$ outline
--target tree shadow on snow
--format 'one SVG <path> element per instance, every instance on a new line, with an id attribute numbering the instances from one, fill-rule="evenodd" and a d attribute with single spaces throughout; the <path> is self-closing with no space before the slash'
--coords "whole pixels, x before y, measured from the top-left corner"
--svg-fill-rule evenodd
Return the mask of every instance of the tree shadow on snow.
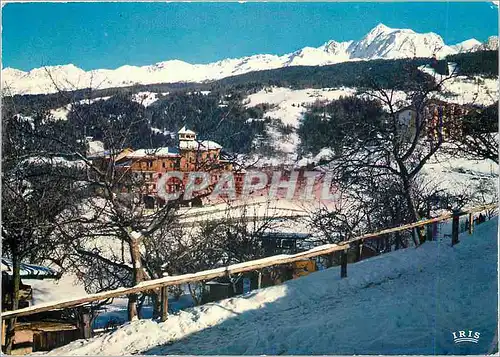
<path id="1" fill-rule="evenodd" d="M 481 255 L 474 252 L 469 259 L 459 255 L 452 257 L 461 261 L 446 270 L 438 263 L 429 265 L 427 257 L 423 267 L 412 271 L 394 273 L 396 277 L 373 282 L 366 281 L 366 289 L 347 289 L 369 268 L 378 268 L 372 264 L 365 264 L 375 258 L 349 265 L 347 278 L 340 281 L 339 267 L 317 272 L 310 276 L 289 281 L 280 287 L 286 291 L 284 295 L 256 309 L 239 312 L 217 303 L 205 305 L 207 309 L 220 308 L 232 312 L 232 316 L 215 325 L 190 334 L 181 339 L 141 352 L 150 355 L 216 355 L 273 355 L 286 354 L 293 355 L 412 354 L 426 355 L 445 354 L 463 355 L 472 354 L 486 354 L 491 348 L 498 323 L 497 298 L 497 260 L 479 267 Z M 452 331 L 479 331 L 480 337 L 477 343 L 468 342 L 454 343 Z M 455 254 L 449 246 L 429 252 L 434 252 L 431 261 L 442 259 L 443 254 Z M 254 299 L 262 290 L 230 299 Z M 460 280 L 467 272 L 469 280 Z M 482 227 L 478 227 L 476 234 L 480 233 Z M 336 287 L 328 290 L 328 286 Z"/>

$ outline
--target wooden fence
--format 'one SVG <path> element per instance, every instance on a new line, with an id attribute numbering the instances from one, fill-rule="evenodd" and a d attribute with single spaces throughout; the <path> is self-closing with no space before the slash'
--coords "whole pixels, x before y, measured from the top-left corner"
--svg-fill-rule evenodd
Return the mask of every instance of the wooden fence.
<path id="1" fill-rule="evenodd" d="M 159 279 L 145 281 L 132 287 L 124 288 L 57 301 L 37 305 L 12 311 L 7 311 L 2 313 L 3 320 L 20 316 L 25 316 L 47 311 L 74 307 L 93 302 L 152 290 L 161 289 L 162 311 L 162 320 L 166 319 L 168 298 L 167 287 L 182 284 L 209 280 L 219 277 L 227 276 L 252 271 L 256 271 L 272 266 L 291 263 L 305 259 L 329 254 L 339 251 L 343 252 L 341 259 L 341 277 L 347 277 L 347 250 L 355 244 L 362 244 L 364 240 L 378 238 L 387 234 L 425 226 L 437 222 L 453 219 L 452 245 L 458 243 L 458 225 L 460 216 L 469 215 L 470 222 L 474 213 L 496 209 L 497 205 L 492 204 L 446 214 L 417 222 L 362 235 L 338 244 L 328 244 L 316 247 L 307 251 L 291 255 L 278 255 L 205 271 L 177 276 L 170 276 Z"/>

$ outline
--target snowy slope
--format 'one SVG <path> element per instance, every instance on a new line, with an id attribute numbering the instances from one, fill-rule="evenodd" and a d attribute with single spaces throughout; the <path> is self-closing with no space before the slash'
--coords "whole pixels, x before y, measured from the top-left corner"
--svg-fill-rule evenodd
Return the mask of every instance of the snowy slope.
<path id="1" fill-rule="evenodd" d="M 422 176 L 429 185 L 437 189 L 441 189 L 448 193 L 456 195 L 468 195 L 474 199 L 467 203 L 467 207 L 477 206 L 487 204 L 498 201 L 498 188 L 499 166 L 491 160 L 471 160 L 452 157 L 448 154 L 444 153 L 440 153 L 435 156 L 423 167 Z M 447 150 L 447 144 L 443 148 Z"/>
<path id="2" fill-rule="evenodd" d="M 268 87 L 248 96 L 245 101 L 247 107 L 253 107 L 265 103 L 272 104 L 271 109 L 264 113 L 264 117 L 279 119 L 285 124 L 298 128 L 300 120 L 310 105 L 316 102 L 327 102 L 338 99 L 342 96 L 352 96 L 356 94 L 356 89 L 344 87 L 337 88 L 301 89 L 296 90 L 284 87 Z M 437 99 L 456 104 L 471 104 L 492 105 L 498 98 L 498 80 L 478 77 L 472 78 L 467 78 L 463 76 L 458 76 L 446 80 L 443 84 L 443 92 L 430 95 Z M 275 147 L 287 155 L 283 158 L 279 158 L 279 162 L 293 163 L 296 159 L 296 149 L 300 139 L 294 131 L 288 138 L 277 133 L 271 132 Z M 409 104 L 407 93 L 396 91 L 393 95 L 393 103 L 400 102 L 398 105 Z M 421 66 L 421 70 L 431 75 L 436 75 L 433 69 Z"/>
<path id="3" fill-rule="evenodd" d="M 62 120 L 67 120 L 67 115 L 71 112 L 72 108 L 72 104 L 67 104 L 66 106 L 53 109 L 50 110 L 50 114 L 55 118 L 53 119 Z M 107 97 L 99 97 L 91 99 L 84 99 L 77 102 L 75 104 L 89 105 L 99 101 L 103 101 L 107 100 L 111 98 L 110 96 L 105 96 Z"/>
<path id="4" fill-rule="evenodd" d="M 155 102 L 160 99 L 159 97 L 159 93 L 149 92 L 138 92 L 132 96 L 132 100 L 144 106 L 144 107 L 148 107 L 149 106 Z M 168 92 L 164 92 L 166 93 L 161 93 L 160 95 L 165 96 L 169 94 Z"/>
<path id="5" fill-rule="evenodd" d="M 260 54 L 236 59 L 226 59 L 205 65 L 188 63 L 178 60 L 171 60 L 141 67 L 126 65 L 113 70 L 101 69 L 85 71 L 72 64 L 39 68 L 26 72 L 11 68 L 2 69 L 2 78 L 3 90 L 8 94 L 39 94 L 56 92 L 55 82 L 60 89 L 71 90 L 85 88 L 105 88 L 129 86 L 136 84 L 144 84 L 178 82 L 195 82 L 218 79 L 254 71 L 301 65 L 327 65 L 347 61 L 383 58 L 390 59 L 412 57 L 429 57 L 435 54 L 440 57 L 466 50 L 476 50 L 482 48 L 498 48 L 498 39 L 492 36 L 484 46 L 474 46 L 478 43 L 471 39 L 454 46 L 447 46 L 440 36 L 434 33 L 419 34 L 409 29 L 395 29 L 379 24 L 359 41 L 336 42 L 332 40 L 316 48 L 308 47 L 283 55 Z"/>
<path id="6" fill-rule="evenodd" d="M 283 123 L 297 128 L 300 120 L 310 105 L 316 102 L 324 102 L 338 99 L 342 96 L 350 96 L 355 94 L 356 90 L 352 88 L 334 88 L 310 89 L 294 90 L 289 88 L 279 87 L 268 87 L 248 96 L 246 100 L 246 107 L 252 107 L 264 103 L 273 105 L 272 109 L 266 112 L 263 116 L 271 118 L 278 119 Z M 296 148 L 299 142 L 299 138 L 295 132 L 290 135 L 290 137 L 286 137 L 268 127 L 268 132 L 272 136 L 275 147 L 281 152 L 285 153 L 285 162 L 294 161 L 296 157 Z"/>
<path id="7" fill-rule="evenodd" d="M 448 239 L 424 243 L 422 247 L 397 251 L 349 265 L 347 279 L 340 279 L 338 266 L 277 286 L 255 291 L 246 296 L 237 297 L 187 310 L 171 316 L 165 323 L 143 320 L 130 323 L 113 332 L 86 341 L 80 340 L 50 352 L 51 355 L 123 355 L 135 353 L 160 355 L 171 354 L 254 354 L 477 354 L 484 354 L 490 349 L 497 325 L 497 218 L 476 227 L 473 236 L 462 234 L 458 245 L 451 247 Z M 480 332 L 479 343 L 453 344 L 452 331 L 469 330 Z"/>

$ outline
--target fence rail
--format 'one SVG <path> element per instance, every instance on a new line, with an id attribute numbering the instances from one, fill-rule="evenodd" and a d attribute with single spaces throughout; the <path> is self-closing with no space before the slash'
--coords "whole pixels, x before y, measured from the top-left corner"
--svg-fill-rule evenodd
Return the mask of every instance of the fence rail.
<path id="1" fill-rule="evenodd" d="M 291 255 L 278 255 L 200 272 L 175 276 L 171 276 L 153 280 L 146 281 L 129 288 L 121 288 L 109 291 L 58 301 L 51 302 L 11 311 L 2 312 L 1 317 L 4 319 L 22 316 L 26 316 L 42 312 L 66 308 L 74 307 L 89 303 L 127 295 L 185 283 L 202 281 L 216 278 L 250 271 L 254 271 L 277 265 L 286 264 L 309 258 L 330 254 L 337 251 L 345 251 L 350 248 L 352 243 L 376 238 L 387 234 L 425 226 L 432 223 L 443 221 L 454 218 L 487 210 L 495 209 L 497 205 L 493 204 L 473 208 L 458 212 L 449 213 L 433 218 L 400 226 L 362 235 L 338 244 L 328 244 L 316 247 L 307 251 Z M 345 276 L 347 261 L 346 259 L 341 270 L 342 276 Z"/>

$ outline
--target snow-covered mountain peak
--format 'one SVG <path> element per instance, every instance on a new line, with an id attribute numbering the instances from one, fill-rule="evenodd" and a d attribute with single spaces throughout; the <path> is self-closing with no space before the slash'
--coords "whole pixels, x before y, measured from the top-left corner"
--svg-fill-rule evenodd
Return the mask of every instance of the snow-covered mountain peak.
<path id="1" fill-rule="evenodd" d="M 7 73 L 13 73 L 26 74 L 26 72 L 10 67 L 7 67 L 2 69 L 2 72 Z"/>
<path id="2" fill-rule="evenodd" d="M 28 74 L 30 76 L 36 76 L 40 74 L 46 74 L 57 75 L 61 75 L 68 74 L 66 75 L 77 74 L 84 74 L 85 71 L 77 67 L 73 64 L 65 64 L 67 65 L 62 65 L 50 66 L 42 67 L 31 70 Z"/>
<path id="3" fill-rule="evenodd" d="M 416 34 L 413 30 L 409 29 L 399 29 L 391 28 L 381 23 L 380 23 L 371 30 L 363 37 L 362 41 L 368 42 L 372 42 L 379 37 L 383 37 L 385 38 L 391 34 L 395 33 L 408 34 Z"/>
<path id="4" fill-rule="evenodd" d="M 465 52 L 478 50 L 482 45 L 482 43 L 476 39 L 472 38 L 461 42 L 455 45 L 451 46 L 451 47 L 455 49 L 459 52 Z"/>
<path id="5" fill-rule="evenodd" d="M 177 59 L 160 62 L 147 66 L 139 66 L 125 65 L 113 70 L 109 69 L 97 69 L 86 72 L 72 64 L 57 66 L 42 67 L 25 72 L 10 68 L 2 69 L 2 81 L 13 94 L 33 94 L 52 93 L 57 91 L 54 85 L 55 81 L 60 89 L 78 89 L 90 87 L 99 89 L 143 84 L 185 82 L 199 82 L 218 79 L 250 72 L 302 65 L 315 66 L 334 64 L 339 62 L 378 59 L 388 59 L 437 56 L 441 58 L 449 54 L 484 49 L 498 49 L 498 37 L 492 35 L 487 43 L 478 46 L 479 41 L 472 39 L 453 46 L 447 46 L 439 35 L 432 32 L 421 34 L 409 29 L 394 29 L 380 23 L 371 30 L 361 40 L 340 42 L 331 40 L 318 47 L 306 47 L 284 55 L 268 54 L 257 54 L 240 58 L 229 58 L 206 64 L 191 64 Z"/>
<path id="6" fill-rule="evenodd" d="M 493 50 L 498 50 L 499 45 L 498 40 L 498 36 L 490 36 L 487 41 L 485 45 L 486 49 Z"/>
<path id="7" fill-rule="evenodd" d="M 378 35 L 383 34 L 387 34 L 392 32 L 396 30 L 394 29 L 393 29 L 381 23 L 379 23 L 379 24 L 369 31 L 365 38 L 373 39 L 377 37 Z"/>
<path id="8" fill-rule="evenodd" d="M 347 50 L 350 54 L 350 58 L 362 58 L 366 59 L 387 58 L 430 57 L 436 54 L 439 58 L 452 53 L 457 53 L 452 47 L 446 46 L 442 38 L 433 32 L 422 34 L 417 33 L 409 29 L 392 29 L 382 24 L 379 24 L 367 34 L 364 38 L 359 41 L 352 43 Z"/>
<path id="9" fill-rule="evenodd" d="M 13 78 L 20 78 L 26 75 L 28 73 L 14 68 L 8 67 L 3 69 L 2 70 L 2 76 L 5 76 Z"/>
<path id="10" fill-rule="evenodd" d="M 346 50 L 348 47 L 353 41 L 342 42 L 338 42 L 333 40 L 330 40 L 323 45 L 318 48 L 319 49 L 329 54 L 336 55 L 347 55 Z"/>

